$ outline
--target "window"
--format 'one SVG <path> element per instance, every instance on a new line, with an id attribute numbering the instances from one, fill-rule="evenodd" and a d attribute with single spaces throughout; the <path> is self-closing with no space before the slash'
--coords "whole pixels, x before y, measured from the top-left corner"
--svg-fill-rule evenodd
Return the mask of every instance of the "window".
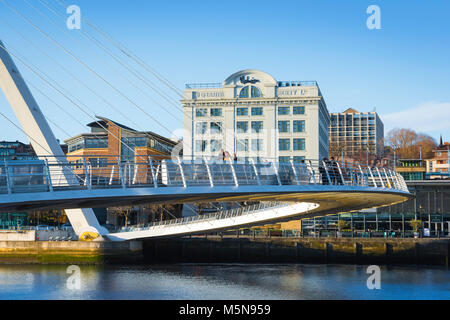
<path id="1" fill-rule="evenodd" d="M 250 97 L 255 98 L 262 97 L 262 94 L 260 89 L 254 86 L 247 86 L 243 88 L 242 88 L 239 95 L 240 98 L 248 98 Z"/>
<path id="2" fill-rule="evenodd" d="M 278 107 L 278 115 L 289 115 L 290 113 L 290 107 Z"/>
<path id="3" fill-rule="evenodd" d="M 248 139 L 238 139 L 236 142 L 236 150 L 239 151 L 248 151 L 249 147 L 248 145 L 249 143 Z"/>
<path id="4" fill-rule="evenodd" d="M 279 162 L 283 163 L 290 162 L 290 157 L 288 156 L 280 156 L 279 158 Z"/>
<path id="5" fill-rule="evenodd" d="M 305 114 L 305 107 L 303 106 L 297 106 L 293 107 L 293 114 L 296 115 L 301 115 Z M 334 123 L 336 118 L 334 115 Z"/>
<path id="6" fill-rule="evenodd" d="M 293 150 L 296 151 L 301 151 L 305 150 L 305 139 L 293 139 Z"/>
<path id="7" fill-rule="evenodd" d="M 260 89 L 254 86 L 251 86 L 251 97 L 254 98 L 262 97 L 262 93 L 261 93 Z"/>
<path id="8" fill-rule="evenodd" d="M 237 108 L 236 111 L 236 115 L 239 116 L 248 116 L 248 108 Z"/>
<path id="9" fill-rule="evenodd" d="M 207 132 L 207 124 L 209 123 L 205 122 L 200 122 L 196 123 L 196 134 L 206 134 Z"/>
<path id="10" fill-rule="evenodd" d="M 247 86 L 243 88 L 240 92 L 239 97 L 242 98 L 248 98 L 249 96 L 249 87 Z"/>
<path id="11" fill-rule="evenodd" d="M 85 139 L 85 142 L 84 147 L 87 148 L 107 148 L 108 146 L 108 140 L 106 137 L 105 139 L 93 138 L 94 139 L 88 138 L 90 139 Z"/>
<path id="12" fill-rule="evenodd" d="M 90 165 L 94 168 L 105 167 L 107 167 L 107 158 L 89 158 L 88 161 Z"/>
<path id="13" fill-rule="evenodd" d="M 263 114 L 263 108 L 261 107 L 255 107 L 251 108 L 251 115 L 254 116 L 262 116 Z"/>
<path id="14" fill-rule="evenodd" d="M 207 109 L 205 108 L 200 108 L 196 109 L 196 116 L 199 117 L 203 117 L 207 116 Z"/>
<path id="15" fill-rule="evenodd" d="M 81 140 L 69 145 L 68 148 L 68 152 L 73 152 L 77 150 L 84 149 L 85 144 L 83 140 Z M 10 153 L 13 154 L 12 152 Z M 12 151 L 14 150 L 10 150 Z"/>
<path id="16" fill-rule="evenodd" d="M 252 129 L 252 133 L 261 133 L 263 130 L 263 121 L 252 121 L 251 124 Z"/>
<path id="17" fill-rule="evenodd" d="M 247 133 L 248 131 L 248 122 L 246 121 L 240 121 L 236 123 L 236 127 L 237 133 Z"/>
<path id="18" fill-rule="evenodd" d="M 293 123 L 293 131 L 296 132 L 305 132 L 305 120 L 294 120 Z"/>
<path id="19" fill-rule="evenodd" d="M 196 150 L 195 148 L 196 152 L 205 152 L 207 148 L 208 141 L 204 140 L 196 140 L 196 145 L 195 143 Z"/>
<path id="20" fill-rule="evenodd" d="M 278 131 L 281 133 L 286 133 L 290 132 L 290 121 L 278 121 Z"/>
<path id="21" fill-rule="evenodd" d="M 222 148 L 222 141 L 220 140 L 211 140 L 210 143 L 210 151 L 213 152 L 217 152 L 221 150 Z"/>
<path id="22" fill-rule="evenodd" d="M 254 151 L 263 151 L 263 139 L 252 139 L 251 142 L 251 150 Z"/>
<path id="23" fill-rule="evenodd" d="M 222 116 L 222 109 L 220 108 L 211 108 L 210 113 L 211 116 L 217 117 Z"/>
<path id="24" fill-rule="evenodd" d="M 221 133 L 222 131 L 222 127 L 221 122 L 211 122 L 210 125 L 210 133 L 213 134 Z"/>
<path id="25" fill-rule="evenodd" d="M 279 151 L 289 151 L 290 149 L 290 139 L 279 139 Z"/>

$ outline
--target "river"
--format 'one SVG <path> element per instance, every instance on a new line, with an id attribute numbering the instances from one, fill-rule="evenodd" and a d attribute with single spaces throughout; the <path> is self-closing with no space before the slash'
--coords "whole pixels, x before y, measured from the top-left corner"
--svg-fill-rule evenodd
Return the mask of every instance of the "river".
<path id="1" fill-rule="evenodd" d="M 305 299 L 450 299 L 450 271 L 440 268 L 421 268 L 404 266 L 392 267 L 381 266 L 380 281 L 381 288 L 369 290 L 367 286 L 367 266 L 338 265 L 284 264 L 174 264 L 170 265 L 88 266 L 80 266 L 79 278 L 75 278 L 79 273 L 67 273 L 67 266 L 49 265 L 16 265 L 0 266 L 0 300 L 42 300 L 77 299 L 94 300 L 111 299 L 196 300 L 211 299 L 215 300 L 266 299 L 284 300 Z"/>

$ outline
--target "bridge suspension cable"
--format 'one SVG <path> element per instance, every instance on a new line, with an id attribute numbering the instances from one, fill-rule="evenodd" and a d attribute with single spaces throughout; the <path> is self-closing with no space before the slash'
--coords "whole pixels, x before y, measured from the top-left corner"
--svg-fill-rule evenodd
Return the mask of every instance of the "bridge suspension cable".
<path id="1" fill-rule="evenodd" d="M 116 107 L 100 95 L 94 90 L 93 90 L 66 68 L 59 63 L 53 58 L 44 52 L 37 46 L 32 43 L 32 41 L 28 40 L 25 36 L 14 28 L 9 24 L 7 25 L 12 29 L 28 42 L 32 44 L 34 48 L 35 47 L 54 63 L 61 68 L 79 83 L 86 88 L 97 97 L 117 112 L 123 117 L 133 123 L 136 127 L 140 127 L 136 122 L 121 112 L 119 108 Z M 54 21 L 45 16 L 45 15 L 27 1 L 26 2 L 42 16 L 50 20 L 51 23 L 55 24 Z M 180 121 L 180 120 L 166 109 L 164 107 L 164 111 L 171 115 L 175 120 Z M 63 28 L 63 32 L 70 37 L 75 40 L 75 38 Z M 158 104 L 153 98 L 148 95 L 146 91 L 142 91 L 148 98 L 153 100 L 154 102 Z M 152 138 L 152 136 L 142 129 L 140 130 L 148 137 Z M 162 144 L 162 146 L 165 150 L 170 153 L 172 151 Z M 135 88 L 140 89 L 139 87 L 135 85 L 131 80 L 130 82 Z M 24 17 L 22 18 L 27 22 L 29 21 Z M 56 24 L 57 28 L 60 26 Z M 122 78 L 124 76 L 121 74 Z M 159 106 L 163 108 L 160 104 Z M 148 115 L 145 111 L 144 113 Z"/>
<path id="2" fill-rule="evenodd" d="M 116 40 L 111 37 L 108 33 L 102 30 L 94 24 L 88 19 L 84 18 L 87 24 L 105 39 L 125 55 L 137 63 L 150 73 L 161 82 L 166 85 L 169 89 L 181 97 L 183 97 L 183 92 L 181 91 L 172 83 L 166 78 L 150 66 L 122 44 Z M 61 0 L 56 0 L 60 6 L 64 9 L 68 7 L 68 4 Z"/>
<path id="3" fill-rule="evenodd" d="M 106 84 L 112 89 L 138 109 L 146 114 L 151 118 L 159 125 L 171 135 L 171 131 L 164 125 L 154 117 L 147 112 L 119 89 L 93 69 L 74 55 L 74 54 L 63 46 L 60 42 L 56 40 L 27 18 L 15 9 L 8 4 L 5 0 L 0 0 L 0 1 L 14 13 L 21 18 L 35 29 L 40 32 L 43 36 L 55 44 L 62 50 L 76 61 L 80 65 L 82 66 L 101 80 Z"/>
<path id="4" fill-rule="evenodd" d="M 81 29 L 81 34 L 87 39 L 110 56 L 123 67 L 129 72 L 160 95 L 165 97 L 171 98 L 167 95 L 163 96 L 164 94 L 148 83 L 148 79 L 141 75 L 137 70 L 132 68 L 129 64 L 121 61 L 116 55 L 112 54 L 110 50 L 107 49 L 107 47 L 93 37 L 91 37 L 85 32 Z M 112 42 L 116 48 L 120 47 L 120 51 L 130 58 L 134 57 L 133 58 L 134 61 L 140 61 L 141 66 L 144 63 L 141 59 L 137 58 L 134 54 L 128 53 L 126 49 L 115 41 L 104 32 L 103 32 L 96 27 L 89 23 L 89 25 L 92 25 L 95 30 L 110 42 Z M 52 12 L 56 15 L 64 18 L 62 14 L 58 13 L 55 9 L 51 8 L 48 3 L 42 0 L 39 0 L 48 10 Z M 50 22 L 54 24 L 58 27 L 61 27 L 54 22 L 54 21 L 46 16 L 35 7 L 26 0 L 24 0 L 35 10 L 42 16 L 50 20 Z M 161 77 L 163 76 L 158 77 L 155 70 L 153 74 L 158 79 L 167 85 L 168 81 L 166 78 L 165 82 Z M 179 111 L 183 111 L 176 102 L 170 104 L 173 106 Z M 166 112 L 173 116 L 174 118 L 176 117 L 165 108 L 156 102 L 156 104 L 162 108 Z M 216 125 L 221 128 L 222 132 L 224 128 L 220 122 L 216 122 Z M 150 72 L 152 68 L 147 65 L 144 69 Z M 147 92 L 143 91 L 146 96 L 154 101 L 150 96 L 148 96 Z M 193 120 L 189 114 L 185 114 L 185 116 L 192 120 Z M 72 36 L 66 32 L 67 30 L 63 30 L 67 35 Z M 179 96 L 184 96 L 183 95 L 178 92 Z M 170 86 L 174 87 L 174 86 L 169 83 Z M 128 117 L 124 117 L 131 121 Z M 170 103 L 170 100 L 165 99 Z M 143 112 L 148 115 L 145 111 Z"/>
<path id="5" fill-rule="evenodd" d="M 77 82 L 87 89 L 96 96 L 116 111 L 125 118 L 132 122 L 134 125 L 139 126 L 136 122 L 122 112 L 99 94 L 76 76 L 69 70 L 39 47 L 26 37 L 19 31 L 8 23 L 6 21 L 5 23 L 10 29 L 14 31 L 22 38 L 34 48 L 40 52 L 56 65 L 62 69 L 66 73 Z M 51 100 L 53 104 L 57 105 L 61 110 L 67 114 L 84 128 L 85 126 L 78 121 L 74 116 L 66 112 L 63 108 L 40 90 L 36 86 L 32 86 L 47 98 Z M 143 131 L 146 135 L 150 137 L 150 135 L 144 131 Z"/>
<path id="6" fill-rule="evenodd" d="M 141 75 L 138 71 L 127 64 L 123 62 L 115 55 L 97 40 L 93 37 L 90 37 L 87 33 L 82 30 L 80 30 L 81 35 L 107 54 L 111 57 L 118 63 L 126 70 L 132 74 L 152 90 L 172 104 L 177 105 L 177 101 L 176 103 L 167 99 L 171 97 L 163 93 L 159 92 L 157 88 L 151 83 L 148 79 Z M 132 81 L 128 78 L 127 80 L 130 81 L 130 84 L 142 93 L 155 104 L 162 108 L 177 121 L 181 121 L 177 116 L 173 114 L 152 97 L 144 90 L 143 90 Z M 45 18 L 58 28 L 62 30 L 68 36 L 75 40 L 75 38 L 62 26 L 58 24 L 52 19 L 43 13 L 29 2 L 28 0 L 23 0 L 28 4 L 34 9 L 37 13 Z M 45 6 L 46 8 L 57 16 L 65 20 L 65 17 L 52 8 L 45 2 L 40 0 L 41 4 Z M 124 76 L 121 72 L 119 76 Z M 117 72 L 117 69 L 114 70 Z M 123 117 L 127 118 L 126 116 Z"/>
<path id="7" fill-rule="evenodd" d="M 96 122 L 107 132 L 113 136 L 117 141 L 134 153 L 134 149 L 124 142 L 107 128 L 100 123 L 96 118 L 84 110 L 78 103 L 73 100 L 77 98 L 70 97 L 61 90 L 57 88 L 57 86 L 50 82 L 56 82 L 48 76 L 47 77 L 51 80 L 49 81 L 44 77 L 37 71 L 29 65 L 22 59 L 16 54 L 7 49 L 2 45 L 0 43 L 0 49 L 2 49 L 14 57 L 20 62 L 29 70 L 37 76 L 43 81 L 66 99 L 72 104 L 89 117 L 90 117 Z M 140 155 L 136 155 L 138 156 L 144 159 L 144 157 Z"/>

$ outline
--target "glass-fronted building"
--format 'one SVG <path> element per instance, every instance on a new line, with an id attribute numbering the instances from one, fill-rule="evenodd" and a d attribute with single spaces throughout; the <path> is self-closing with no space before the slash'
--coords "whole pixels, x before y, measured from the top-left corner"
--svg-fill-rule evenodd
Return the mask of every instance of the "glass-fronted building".
<path id="1" fill-rule="evenodd" d="M 69 161 L 73 163 L 82 162 L 84 157 L 89 164 L 95 168 L 107 167 L 110 162 L 117 162 L 118 156 L 122 162 L 133 162 L 138 157 L 151 155 L 156 156 L 165 156 L 170 155 L 172 150 L 177 142 L 152 132 L 141 132 L 128 127 L 106 118 L 98 117 L 100 120 L 86 125 L 91 128 L 91 133 L 84 133 L 68 139 L 65 141 L 68 146 L 68 151 L 67 156 Z"/>
<path id="2" fill-rule="evenodd" d="M 382 155 L 384 148 L 384 127 L 383 123 L 376 112 L 359 112 L 351 108 L 341 113 L 331 113 L 331 121 L 329 129 L 330 144 L 331 152 L 338 155 L 343 151 L 344 155 L 351 157 L 360 152 L 365 152 L 368 150 L 371 154 L 378 155 Z"/>
<path id="3" fill-rule="evenodd" d="M 401 236 L 411 236 L 413 231 L 409 222 L 414 219 L 422 220 L 422 234 L 424 229 L 428 229 L 430 236 L 450 236 L 450 181 L 446 180 L 411 180 L 406 182 L 410 191 L 415 197 L 403 203 L 381 208 L 368 210 L 361 212 L 340 214 L 310 219 L 305 219 L 301 221 L 301 229 L 305 235 L 334 235 L 337 230 L 337 224 L 338 220 L 345 220 L 348 224 L 348 230 L 353 231 L 355 236 L 369 236 L 369 231 L 372 236 L 382 236 L 388 231 L 390 235 Z"/>

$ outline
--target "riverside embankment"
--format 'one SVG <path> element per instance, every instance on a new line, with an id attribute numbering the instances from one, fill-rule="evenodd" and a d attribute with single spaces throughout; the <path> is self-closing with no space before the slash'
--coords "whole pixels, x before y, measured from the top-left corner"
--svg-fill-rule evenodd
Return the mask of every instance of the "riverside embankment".
<path id="1" fill-rule="evenodd" d="M 259 238 L 213 237 L 199 238 L 179 238 L 123 242 L 46 241 L 0 241 L 0 264 L 66 264 L 155 263 L 309 263 L 332 264 L 338 263 L 351 264 L 396 264 L 449 266 L 450 239 L 419 239 L 347 238 Z"/>
<path id="2" fill-rule="evenodd" d="M 394 238 L 390 239 L 378 238 L 266 238 L 231 238 L 209 237 L 207 238 L 192 238 L 153 240 L 144 241 L 143 249 L 145 261 L 149 263 L 179 263 L 183 262 L 192 263 L 204 262 L 209 263 L 230 262 L 253 263 L 322 263 L 369 264 L 407 264 L 449 266 L 450 239 L 408 239 Z"/>
<path id="3" fill-rule="evenodd" d="M 119 263 L 142 262 L 142 243 L 138 241 L 122 242 L 94 242 L 72 241 L 0 241 L 0 264 L 94 264 Z"/>

